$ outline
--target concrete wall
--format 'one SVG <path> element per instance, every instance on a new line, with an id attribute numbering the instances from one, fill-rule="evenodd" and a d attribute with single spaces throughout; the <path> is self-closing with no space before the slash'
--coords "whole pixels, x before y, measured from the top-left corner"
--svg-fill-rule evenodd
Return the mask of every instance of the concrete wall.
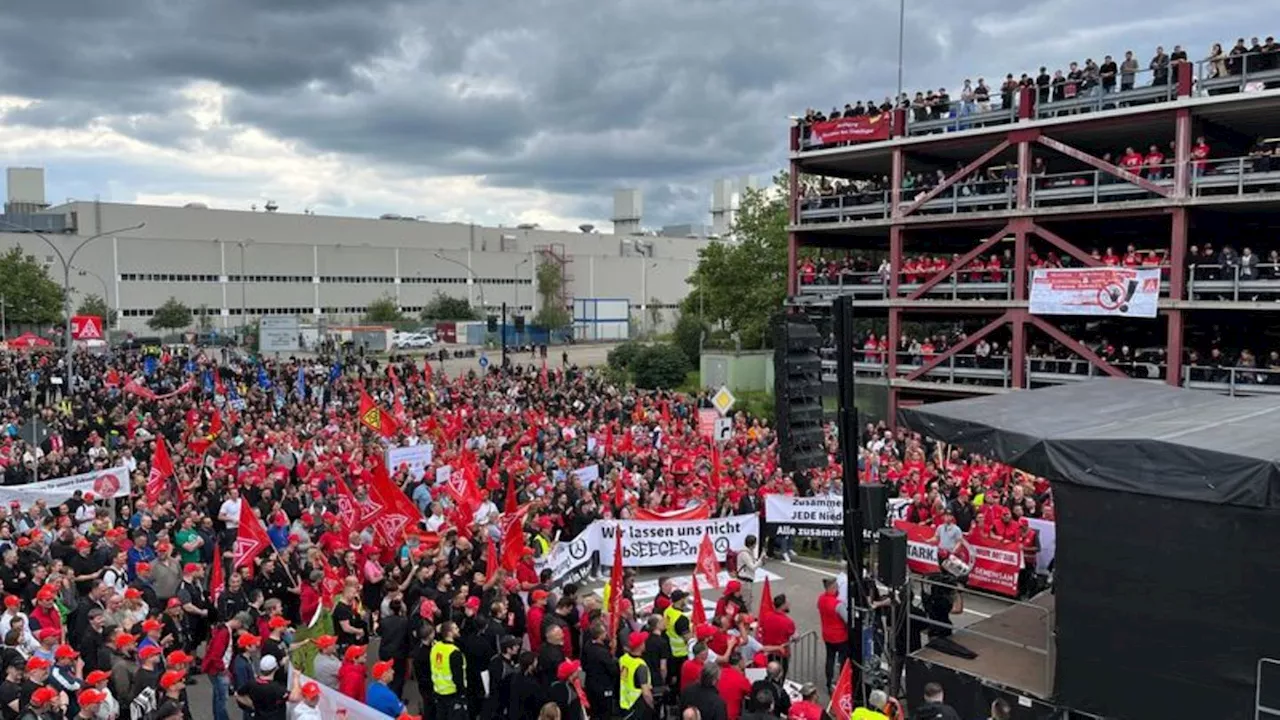
<path id="1" fill-rule="evenodd" d="M 475 306 L 519 305 L 532 314 L 538 307 L 532 272 L 542 258 L 537 249 L 552 245 L 567 258 L 567 296 L 628 298 L 637 317 L 653 297 L 664 311 L 664 327 L 675 320 L 673 310 L 688 292 L 686 280 L 696 266 L 697 252 L 708 241 L 684 238 L 644 237 L 653 257 L 637 256 L 628 238 L 605 235 L 425 222 L 79 202 L 49 209 L 74 216 L 80 234 L 50 237 L 66 255 L 89 235 L 146 223 L 141 229 L 94 239 L 77 254 L 71 278 L 75 303 L 86 293 L 101 295 L 119 312 L 121 329 L 141 330 L 155 309 L 172 295 L 196 310 L 204 305 L 215 316 L 214 327 L 233 328 L 264 314 L 299 315 L 348 322 L 358 318 L 370 302 L 384 296 L 394 297 L 406 313 L 417 314 L 438 292 L 468 299 Z M 49 265 L 52 277 L 61 282 L 62 268 L 54 252 L 32 234 L 0 233 L 0 252 L 17 244 Z M 479 281 L 473 281 L 463 264 L 471 267 Z"/>
<path id="2" fill-rule="evenodd" d="M 714 389 L 726 384 L 731 391 L 763 391 L 772 392 L 774 385 L 773 351 L 745 351 L 740 353 L 726 352 L 704 352 L 700 360 L 700 376 L 703 387 Z"/>

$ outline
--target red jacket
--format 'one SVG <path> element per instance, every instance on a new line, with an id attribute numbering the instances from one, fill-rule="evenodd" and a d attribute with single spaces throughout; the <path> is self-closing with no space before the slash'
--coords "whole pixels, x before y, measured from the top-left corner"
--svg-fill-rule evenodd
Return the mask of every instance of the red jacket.
<path id="1" fill-rule="evenodd" d="M 817 604 L 821 625 L 823 642 L 833 644 L 843 644 L 848 642 L 848 629 L 839 607 L 839 595 L 825 592 L 818 597 Z"/>
<path id="2" fill-rule="evenodd" d="M 230 630 L 223 624 L 218 624 L 212 630 L 211 634 L 201 666 L 201 672 L 211 676 L 221 676 L 229 670 L 223 659 L 231 640 Z"/>
<path id="3" fill-rule="evenodd" d="M 760 639 L 761 643 L 768 646 L 786 646 L 796 632 L 796 626 L 794 621 L 787 613 L 776 611 L 764 615 L 758 620 Z"/>
<path id="4" fill-rule="evenodd" d="M 360 664 L 344 662 L 340 667 L 338 673 L 338 687 L 339 691 L 351 698 L 363 703 L 365 699 L 366 683 L 365 685 L 366 668 Z"/>
<path id="5" fill-rule="evenodd" d="M 534 605 L 527 611 L 526 620 L 527 632 L 529 639 L 529 643 L 531 652 L 538 653 L 542 642 L 542 626 L 546 611 L 545 606 Z"/>

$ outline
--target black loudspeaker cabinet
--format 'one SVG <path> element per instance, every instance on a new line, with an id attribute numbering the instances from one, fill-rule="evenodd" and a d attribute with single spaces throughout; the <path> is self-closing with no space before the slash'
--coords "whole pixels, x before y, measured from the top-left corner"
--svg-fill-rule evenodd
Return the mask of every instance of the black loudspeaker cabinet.
<path id="1" fill-rule="evenodd" d="M 822 395 L 823 390 L 821 357 L 817 353 L 823 341 L 816 328 L 800 316 L 785 316 L 775 321 L 774 333 L 775 343 L 775 424 L 779 437 L 780 464 L 785 471 L 792 472 L 826 466 L 828 458 L 824 442 Z"/>
<path id="2" fill-rule="evenodd" d="M 859 484 L 859 490 L 861 494 L 860 501 L 863 525 L 864 529 L 872 532 L 885 528 L 888 514 L 888 488 L 882 484 Z"/>
<path id="3" fill-rule="evenodd" d="M 498 320 L 497 316 L 493 315 L 487 316 L 486 327 L 488 332 L 492 333 L 498 331 Z"/>
<path id="4" fill-rule="evenodd" d="M 899 588 L 905 585 L 907 581 L 907 559 L 908 545 L 906 533 L 895 528 L 887 528 L 880 531 L 878 546 L 878 580 L 891 588 Z"/>

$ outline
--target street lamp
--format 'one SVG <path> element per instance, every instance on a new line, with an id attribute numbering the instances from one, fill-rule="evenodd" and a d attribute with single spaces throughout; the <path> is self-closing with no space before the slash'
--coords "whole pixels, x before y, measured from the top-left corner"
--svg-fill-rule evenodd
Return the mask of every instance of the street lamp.
<path id="1" fill-rule="evenodd" d="M 253 239 L 249 238 L 235 242 L 240 252 L 240 278 L 241 300 L 241 324 L 244 331 L 247 332 L 247 326 L 248 322 L 247 317 L 246 288 L 246 271 L 245 250 L 247 246 L 253 244 Z"/>
<path id="2" fill-rule="evenodd" d="M 103 291 L 102 297 L 107 309 L 107 316 L 103 321 L 109 326 L 111 323 L 111 316 L 112 306 L 110 301 L 110 297 L 107 284 L 103 277 L 97 273 L 83 268 L 77 268 L 79 277 L 93 276 L 101 284 Z"/>
<path id="3" fill-rule="evenodd" d="M 520 281 L 519 270 L 522 266 L 529 262 L 530 258 L 526 257 L 514 265 L 515 291 L 515 309 L 517 313 L 521 313 L 522 311 L 519 299 L 519 285 Z"/>
<path id="4" fill-rule="evenodd" d="M 458 265 L 465 269 L 469 274 L 473 282 L 477 285 L 480 297 L 480 301 L 482 306 L 482 311 L 487 308 L 487 304 L 485 300 L 483 286 L 475 272 L 467 263 L 445 256 L 439 251 L 434 251 L 433 256 L 438 259 Z"/>
<path id="5" fill-rule="evenodd" d="M 65 331 L 66 393 L 72 392 L 73 365 L 74 361 L 71 322 L 71 304 L 70 272 L 74 261 L 81 249 L 91 242 L 102 237 L 138 230 L 145 226 L 145 222 L 131 226 L 98 233 L 86 238 L 73 248 L 70 253 L 65 255 L 55 243 L 43 234 L 31 228 L 0 220 L 0 225 L 10 228 L 16 231 L 32 235 L 44 242 L 52 249 L 62 265 L 63 273 L 63 296 Z"/>

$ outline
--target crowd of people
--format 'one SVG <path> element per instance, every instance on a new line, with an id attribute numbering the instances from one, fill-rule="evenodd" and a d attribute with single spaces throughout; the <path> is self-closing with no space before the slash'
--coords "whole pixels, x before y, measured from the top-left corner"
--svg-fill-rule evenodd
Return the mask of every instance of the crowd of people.
<path id="1" fill-rule="evenodd" d="M 3 488 L 15 493 L 34 481 L 122 469 L 130 478 L 131 494 L 100 483 L 62 499 L 16 500 L 0 511 L 0 576 L 6 612 L 0 622 L 0 719 L 83 720 L 320 717 L 330 690 L 393 718 L 506 718 L 510 720 L 658 717 L 666 708 L 699 718 L 823 718 L 822 687 L 804 687 L 794 703 L 782 687 L 795 626 L 787 610 L 802 598 L 772 597 L 773 611 L 752 611 L 764 601 L 753 579 L 764 552 L 790 553 L 790 543 L 751 539 L 733 554 L 733 576 L 704 625 L 691 622 L 690 597 L 664 578 L 652 606 L 636 602 L 633 570 L 623 574 L 615 603 L 573 583 L 561 584 L 538 561 L 595 520 L 671 511 L 707 502 L 714 517 L 762 512 L 764 494 L 839 493 L 841 478 L 835 439 L 829 436 L 830 465 L 793 477 L 777 468 L 776 435 L 766 422 L 738 413 L 734 438 L 715 454 L 697 429 L 698 398 L 613 386 L 593 370 L 528 366 L 452 377 L 409 358 L 324 357 L 272 361 L 229 350 L 152 355 L 133 352 L 78 356 L 70 392 L 63 392 L 61 357 L 37 352 L 0 355 L 0 386 L 5 392 Z M 912 500 L 911 520 L 935 524 L 948 512 L 968 530 L 973 519 L 1000 537 L 1014 537 L 1019 517 L 1053 517 L 1046 488 L 990 462 L 933 446 L 915 435 L 869 426 L 862 471 Z M 825 692 L 831 692 L 847 631 L 829 584 L 815 595 L 828 652 Z M 388 499 L 387 481 L 420 515 L 389 540 L 379 521 L 359 522 L 369 503 Z M 382 463 L 386 443 L 402 445 L 433 444 L 432 464 L 420 474 Z M 192 709 L 187 688 L 207 681 L 211 707 Z M 593 462 L 600 478 L 587 485 L 571 471 Z M 880 693 L 870 697 L 889 715 L 898 704 Z M 747 682 L 749 667 L 762 668 L 764 679 Z"/>
<path id="2" fill-rule="evenodd" d="M 1036 103 L 1043 105 L 1089 97 L 1099 98 L 1143 86 L 1170 86 L 1174 83 L 1179 65 L 1191 62 L 1185 48 L 1175 44 L 1170 53 L 1159 45 L 1144 67 L 1131 49 L 1118 58 L 1105 53 L 1100 62 L 1091 57 L 1082 62 L 1072 61 L 1050 73 L 1047 66 L 1041 66 L 1036 73 L 1007 74 L 999 83 L 987 83 L 984 77 L 965 79 L 954 98 L 945 87 L 900 94 L 897 99 L 887 96 L 881 101 L 866 100 L 833 107 L 828 114 L 810 107 L 800 120 L 802 129 L 829 120 L 887 113 L 897 108 L 907 111 L 913 123 L 970 116 L 1016 108 L 1021 89 L 1032 89 Z M 1221 44 L 1215 43 L 1203 59 L 1205 80 L 1257 74 L 1280 69 L 1280 45 L 1269 35 L 1265 40 L 1239 38 L 1230 50 L 1224 51 Z M 1238 92 L 1240 88 L 1208 87 L 1209 93 Z M 1280 82 L 1264 80 L 1265 87 L 1276 87 Z"/>

